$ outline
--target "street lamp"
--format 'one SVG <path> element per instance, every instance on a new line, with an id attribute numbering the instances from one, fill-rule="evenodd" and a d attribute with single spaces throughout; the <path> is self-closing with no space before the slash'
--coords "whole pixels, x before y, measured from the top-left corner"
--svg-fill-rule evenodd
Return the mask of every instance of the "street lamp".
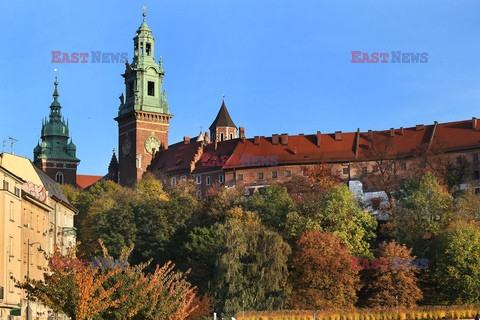
<path id="1" fill-rule="evenodd" d="M 41 244 L 40 242 L 36 242 L 30 243 L 30 239 L 27 239 L 27 281 L 31 280 L 30 279 L 30 247 L 36 244 L 39 244 L 40 246 L 38 249 L 39 252 L 42 252 Z M 30 301 L 29 296 L 30 294 L 31 293 L 27 292 L 27 300 L 26 315 L 26 319 L 29 320 L 30 320 L 30 316 L 29 312 L 30 306 Z"/>

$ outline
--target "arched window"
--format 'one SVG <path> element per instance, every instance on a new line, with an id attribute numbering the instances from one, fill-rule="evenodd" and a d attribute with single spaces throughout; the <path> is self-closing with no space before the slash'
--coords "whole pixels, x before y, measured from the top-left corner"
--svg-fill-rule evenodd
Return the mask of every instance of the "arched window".
<path id="1" fill-rule="evenodd" d="M 233 135 L 234 134 L 230 133 L 230 139 L 233 139 Z"/>
<path id="2" fill-rule="evenodd" d="M 57 172 L 56 175 L 56 179 L 55 179 L 57 183 L 62 184 L 64 184 L 64 180 L 63 173 L 61 172 Z"/>
<path id="3" fill-rule="evenodd" d="M 220 133 L 220 141 L 224 141 L 224 134 L 222 133 Z"/>

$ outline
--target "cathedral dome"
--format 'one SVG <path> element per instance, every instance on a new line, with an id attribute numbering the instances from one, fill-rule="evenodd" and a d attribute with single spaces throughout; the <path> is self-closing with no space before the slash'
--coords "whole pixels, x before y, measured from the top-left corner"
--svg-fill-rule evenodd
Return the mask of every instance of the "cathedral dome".
<path id="1" fill-rule="evenodd" d="M 42 129 L 42 136 L 62 136 L 68 138 L 69 136 L 69 130 L 67 125 L 62 121 L 50 121 L 46 123 Z"/>

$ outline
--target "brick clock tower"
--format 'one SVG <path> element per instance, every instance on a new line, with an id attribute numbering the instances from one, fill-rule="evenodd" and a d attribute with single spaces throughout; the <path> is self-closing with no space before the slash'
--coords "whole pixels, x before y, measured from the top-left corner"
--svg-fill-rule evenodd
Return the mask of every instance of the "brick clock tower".
<path id="1" fill-rule="evenodd" d="M 162 84 L 165 73 L 162 67 L 162 60 L 156 63 L 154 57 L 154 38 L 151 30 L 146 23 L 146 13 L 143 13 L 143 22 L 137 31 L 134 39 L 134 56 L 131 63 L 126 62 L 126 69 L 124 74 L 126 93 L 121 95 L 118 116 L 114 119 L 118 122 L 119 132 L 119 184 L 125 186 L 134 186 L 141 178 L 156 152 L 168 148 L 168 137 L 169 123 L 173 115 L 169 114 L 169 108 L 165 90 L 162 91 Z"/>

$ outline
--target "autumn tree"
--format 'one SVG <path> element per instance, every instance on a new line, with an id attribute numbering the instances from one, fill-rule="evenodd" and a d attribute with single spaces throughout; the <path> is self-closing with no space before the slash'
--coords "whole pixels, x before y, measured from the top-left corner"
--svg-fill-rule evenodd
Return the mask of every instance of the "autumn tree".
<path id="1" fill-rule="evenodd" d="M 352 256 L 349 252 L 349 249 L 334 235 L 327 233 L 323 233 L 317 230 L 304 232 L 297 242 L 297 248 L 293 255 L 292 264 L 292 273 L 290 279 L 292 286 L 292 292 L 289 304 L 292 308 L 301 309 L 349 308 L 353 306 L 357 300 L 356 291 L 359 287 L 359 280 L 358 271 L 352 268 Z"/>
<path id="2" fill-rule="evenodd" d="M 195 297 L 195 289 L 185 279 L 183 274 L 174 271 L 174 264 L 168 262 L 162 267 L 157 266 L 154 273 L 148 274 L 141 272 L 151 261 L 135 266 L 115 264 L 104 244 L 100 241 L 105 260 L 95 259 L 97 264 L 82 264 L 75 258 L 76 248 L 70 251 L 67 256 L 61 256 L 57 250 L 52 257 L 46 256 L 49 260 L 50 271 L 46 272 L 43 280 L 34 280 L 28 279 L 18 285 L 27 290 L 30 296 L 39 300 L 54 311 L 63 313 L 75 320 L 81 320 L 93 318 L 108 319 L 157 319 L 178 320 L 185 319 L 196 307 L 194 303 Z M 120 260 L 126 261 L 133 247 L 122 251 Z M 58 260 L 75 261 L 67 267 L 59 265 Z"/>
<path id="3" fill-rule="evenodd" d="M 324 196 L 311 203 L 306 211 L 301 207 L 296 211 L 287 214 L 286 229 L 287 236 L 293 237 L 297 237 L 306 231 L 317 230 L 323 232 L 328 232 L 334 234 L 345 244 L 352 254 L 363 257 L 371 257 L 370 249 L 370 244 L 375 238 L 375 231 L 377 223 L 374 217 L 360 207 L 353 195 L 346 185 L 342 184 L 326 191 Z"/>
<path id="4" fill-rule="evenodd" d="M 368 305 L 373 308 L 385 307 L 383 308 L 403 307 L 408 308 L 416 306 L 417 301 L 421 300 L 423 296 L 418 284 L 416 273 L 419 272 L 421 267 L 428 266 L 428 260 L 420 261 L 416 260 L 414 256 L 411 256 L 411 250 L 403 245 L 399 245 L 394 241 L 389 243 L 384 242 L 380 245 L 377 259 L 388 261 L 388 265 L 383 265 L 372 270 L 373 274 L 372 278 L 368 281 L 366 290 L 368 297 Z"/>

